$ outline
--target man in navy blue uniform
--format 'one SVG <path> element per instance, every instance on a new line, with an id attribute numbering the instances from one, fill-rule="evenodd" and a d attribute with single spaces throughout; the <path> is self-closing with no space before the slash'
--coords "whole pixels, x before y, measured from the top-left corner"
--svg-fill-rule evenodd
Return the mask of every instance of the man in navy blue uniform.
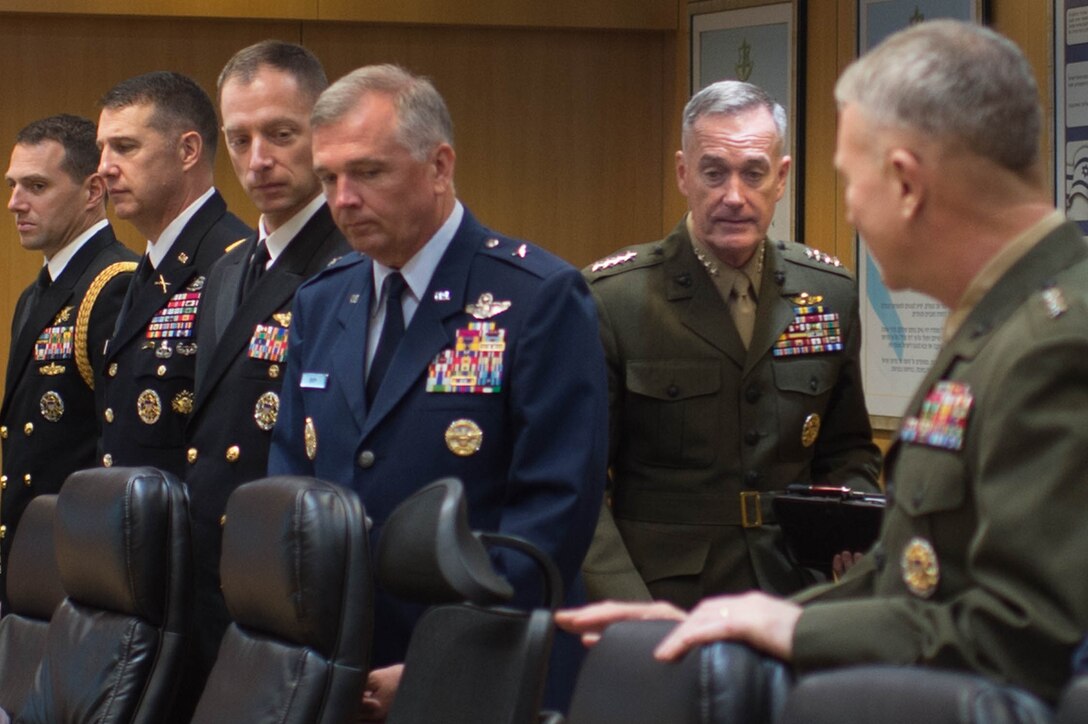
<path id="1" fill-rule="evenodd" d="M 444 101 L 429 82 L 392 65 L 357 69 L 325 90 L 312 116 L 314 163 L 336 221 L 355 251 L 299 289 L 293 312 L 287 370 L 268 472 L 312 475 L 353 487 L 361 496 L 377 537 L 391 511 L 411 493 L 442 476 L 456 476 L 465 482 L 472 527 L 524 536 L 545 550 L 559 565 L 570 600 L 583 596 L 578 570 L 591 538 L 603 492 L 607 435 L 606 380 L 593 303 L 579 272 L 542 249 L 499 235 L 478 223 L 455 197 L 452 126 Z M 383 719 L 399 678 L 399 670 L 419 609 L 379 595 L 375 618 L 374 667 L 364 693 L 365 716 Z M 512 557 L 498 561 L 518 591 L 535 593 L 537 576 L 530 562 Z M 554 677 L 576 675 L 575 663 L 553 663 L 548 703 L 561 706 L 571 684 Z M 532 606 L 532 596 L 522 595 L 518 603 Z"/>

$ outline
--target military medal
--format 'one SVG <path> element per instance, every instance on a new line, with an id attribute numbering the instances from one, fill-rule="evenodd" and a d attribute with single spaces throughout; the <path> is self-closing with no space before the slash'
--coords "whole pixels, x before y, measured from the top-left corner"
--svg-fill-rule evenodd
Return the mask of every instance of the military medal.
<path id="1" fill-rule="evenodd" d="M 935 591 L 939 582 L 939 566 L 936 553 L 931 543 L 920 537 L 913 537 L 902 551 L 901 566 L 903 580 L 910 592 L 921 598 L 929 598 Z"/>
<path id="2" fill-rule="evenodd" d="M 465 312 L 471 315 L 478 320 L 484 320 L 489 319 L 502 313 L 509 309 L 511 305 L 511 301 L 496 301 L 492 293 L 488 292 L 484 292 L 474 304 L 466 305 Z"/>
<path id="3" fill-rule="evenodd" d="M 317 435 L 315 425 L 312 417 L 306 417 L 304 428 L 304 439 L 305 451 L 307 458 L 311 461 L 315 460 L 317 451 Z"/>
<path id="4" fill-rule="evenodd" d="M 156 391 L 150 389 L 146 389 L 137 397 L 137 412 L 141 421 L 149 425 L 155 424 L 159 419 L 161 415 L 161 399 Z"/>
<path id="5" fill-rule="evenodd" d="M 54 391 L 48 391 L 41 397 L 39 405 L 41 414 L 43 418 L 50 422 L 58 422 L 64 414 L 64 404 L 62 399 L 58 393 Z"/>
<path id="6" fill-rule="evenodd" d="M 803 422 L 801 438 L 803 447 L 811 447 L 816 441 L 820 432 L 821 419 L 818 414 L 813 413 L 807 416 Z"/>
<path id="7" fill-rule="evenodd" d="M 479 451 L 482 444 L 483 432 L 477 423 L 469 419 L 459 419 L 452 422 L 446 430 L 444 435 L 447 446 L 455 455 L 463 457 L 469 456 Z"/>
<path id="8" fill-rule="evenodd" d="M 280 401 L 278 396 L 275 392 L 269 391 L 265 391 L 256 401 L 254 412 L 254 419 L 258 427 L 262 430 L 267 432 L 272 430 L 277 420 Z"/>
<path id="9" fill-rule="evenodd" d="M 841 351 L 844 347 L 841 335 L 841 326 L 839 314 L 825 309 L 822 296 L 803 293 L 791 297 L 791 301 L 794 306 L 794 319 L 777 339 L 771 353 L 776 357 Z"/>
<path id="10" fill-rule="evenodd" d="M 936 384 L 927 395 L 918 414 L 904 417 L 899 432 L 899 439 L 904 442 L 922 444 L 944 449 L 955 450 L 962 449 L 969 414 L 973 404 L 973 397 L 969 384 L 945 380 Z"/>
<path id="11" fill-rule="evenodd" d="M 175 395 L 170 405 L 175 413 L 187 415 L 192 412 L 194 400 L 194 395 L 192 391 L 186 390 L 182 390 Z"/>
<path id="12" fill-rule="evenodd" d="M 429 365 L 426 383 L 426 392 L 457 393 L 500 393 L 502 386 L 503 356 L 505 349 L 505 330 L 496 327 L 495 322 L 470 322 L 466 328 L 457 330 L 455 348 L 441 351 Z"/>

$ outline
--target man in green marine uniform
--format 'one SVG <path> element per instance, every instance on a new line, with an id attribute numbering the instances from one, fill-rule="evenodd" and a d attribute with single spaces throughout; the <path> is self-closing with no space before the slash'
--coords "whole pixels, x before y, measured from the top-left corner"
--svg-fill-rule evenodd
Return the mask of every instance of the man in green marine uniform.
<path id="1" fill-rule="evenodd" d="M 738 641 L 789 664 L 796 673 L 864 663 L 914 664 L 982 673 L 1053 702 L 1071 674 L 1071 655 L 1088 629 L 1088 530 L 1083 520 L 1088 504 L 1088 423 L 1088 248 L 1081 230 L 1053 208 L 1040 150 L 1042 112 L 1032 69 L 1016 45 L 986 28 L 956 21 L 932 21 L 895 34 L 847 69 L 835 88 L 840 114 L 835 163 L 844 180 L 847 215 L 868 245 L 889 289 L 917 289 L 950 307 L 941 351 L 907 408 L 887 460 L 888 507 L 878 543 L 836 583 L 815 587 L 788 601 L 759 592 L 707 599 L 689 614 L 664 604 L 608 604 L 558 615 L 563 626 L 593 636 L 608 623 L 623 618 L 671 618 L 684 621 L 656 648 L 659 659 L 672 659 L 694 646 L 714 641 Z"/>
<path id="2" fill-rule="evenodd" d="M 788 555 L 770 504 L 774 493 L 793 483 L 819 483 L 875 491 L 880 458 L 872 439 L 858 365 L 860 334 L 856 286 L 849 272 L 833 257 L 804 245 L 767 239 L 767 232 L 792 162 L 784 153 L 786 112 L 756 85 L 722 80 L 697 93 L 683 110 L 682 149 L 676 153 L 677 181 L 691 211 L 663 241 L 628 248 L 593 264 L 585 273 L 598 307 L 602 339 L 609 367 L 611 505 L 604 508 L 583 572 L 592 598 L 663 599 L 688 608 L 704 596 L 758 588 L 785 595 L 813 581 Z"/>

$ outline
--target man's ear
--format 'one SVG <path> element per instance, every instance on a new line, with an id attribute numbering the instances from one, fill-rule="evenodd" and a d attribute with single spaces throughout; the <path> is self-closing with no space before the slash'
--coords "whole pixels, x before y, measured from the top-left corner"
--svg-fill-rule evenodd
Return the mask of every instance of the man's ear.
<path id="1" fill-rule="evenodd" d="M 688 195 L 687 177 L 688 171 L 683 150 L 678 150 L 675 155 L 675 164 L 677 184 L 680 191 L 686 198 Z"/>
<path id="2" fill-rule="evenodd" d="M 901 217 L 905 219 L 912 219 L 919 213 L 925 200 L 926 187 L 924 170 L 920 158 L 913 152 L 903 147 L 896 147 L 887 152 L 887 170 L 889 181 L 895 185 L 895 194 Z"/>
<path id="3" fill-rule="evenodd" d="M 432 166 L 434 173 L 435 191 L 440 194 L 445 192 L 453 183 L 455 160 L 455 151 L 448 143 L 440 143 L 432 154 Z"/>
<path id="4" fill-rule="evenodd" d="M 104 179 L 97 173 L 93 173 L 86 178 L 84 182 L 84 190 L 87 196 L 86 208 L 89 209 L 105 204 L 107 191 Z"/>
<path id="5" fill-rule="evenodd" d="M 179 155 L 184 169 L 188 170 L 201 160 L 203 149 L 203 141 L 200 135 L 197 131 L 187 131 L 181 135 L 178 145 Z"/>

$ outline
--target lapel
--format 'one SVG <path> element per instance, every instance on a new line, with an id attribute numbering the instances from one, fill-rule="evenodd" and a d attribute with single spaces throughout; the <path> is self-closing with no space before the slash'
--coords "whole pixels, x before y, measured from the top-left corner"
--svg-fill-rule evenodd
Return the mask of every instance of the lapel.
<path id="1" fill-rule="evenodd" d="M 214 311 L 216 327 L 215 347 L 208 352 L 212 357 L 206 379 L 201 385 L 195 405 L 197 410 L 236 358 L 248 345 L 256 326 L 290 301 L 298 287 L 306 278 L 316 255 L 323 249 L 325 241 L 335 228 L 327 206 L 323 206 L 302 228 L 270 269 L 262 277 L 240 307 L 236 302 L 247 265 L 257 243 L 256 235 L 245 243 L 243 253 L 234 255 L 229 268 L 225 270 Z"/>
<path id="2" fill-rule="evenodd" d="M 346 404 L 354 416 L 357 429 L 363 429 L 367 412 L 365 396 L 365 361 L 373 287 L 372 261 L 364 255 L 362 263 L 356 264 L 338 303 L 337 319 L 340 329 L 334 340 L 328 353 L 331 358 L 333 372 L 344 395 Z M 319 344 L 324 340 L 314 340 L 313 344 Z M 308 370 L 299 370 L 300 376 Z"/>
<path id="3" fill-rule="evenodd" d="M 487 232 L 466 209 L 462 223 L 438 265 L 390 365 L 374 400 L 374 407 L 366 415 L 362 433 L 364 439 L 417 384 L 436 354 L 452 344 L 445 324 L 449 318 L 464 313 L 470 266 Z M 449 291 L 449 301 L 435 301 L 435 290 Z M 360 383 L 360 397 L 364 397 L 361 387 L 362 373 L 356 376 Z M 372 273 L 367 279 L 372 283 Z"/>
<path id="4" fill-rule="evenodd" d="M 666 260 L 663 265 L 666 300 L 676 305 L 681 323 L 697 335 L 729 357 L 740 368 L 745 364 L 746 352 L 727 307 L 706 270 L 695 255 L 685 224 L 683 220 L 663 243 Z"/>
<path id="5" fill-rule="evenodd" d="M 775 342 L 793 320 L 795 315 L 792 297 L 803 292 L 811 292 L 812 288 L 805 288 L 805 275 L 802 267 L 792 267 L 786 264 L 784 256 L 777 243 L 767 240 L 765 244 L 765 256 L 753 335 L 746 359 L 744 373 L 748 374 L 769 352 Z"/>
<path id="6" fill-rule="evenodd" d="M 136 298 L 126 299 L 127 308 L 109 344 L 107 359 L 111 359 L 135 337 L 145 330 L 152 316 L 164 306 L 172 295 L 183 292 L 195 270 L 194 264 L 202 241 L 208 232 L 226 211 L 226 204 L 216 191 L 198 210 L 182 230 L 171 249 Z"/>
<path id="7" fill-rule="evenodd" d="M 96 234 L 73 256 L 61 274 L 40 297 L 10 350 L 5 389 L 5 400 L 9 398 L 18 381 L 28 368 L 34 345 L 42 330 L 51 323 L 66 303 L 70 301 L 74 289 L 87 267 L 101 251 L 116 240 L 109 225 Z M 74 326 L 77 309 L 70 310 L 70 322 Z"/>

